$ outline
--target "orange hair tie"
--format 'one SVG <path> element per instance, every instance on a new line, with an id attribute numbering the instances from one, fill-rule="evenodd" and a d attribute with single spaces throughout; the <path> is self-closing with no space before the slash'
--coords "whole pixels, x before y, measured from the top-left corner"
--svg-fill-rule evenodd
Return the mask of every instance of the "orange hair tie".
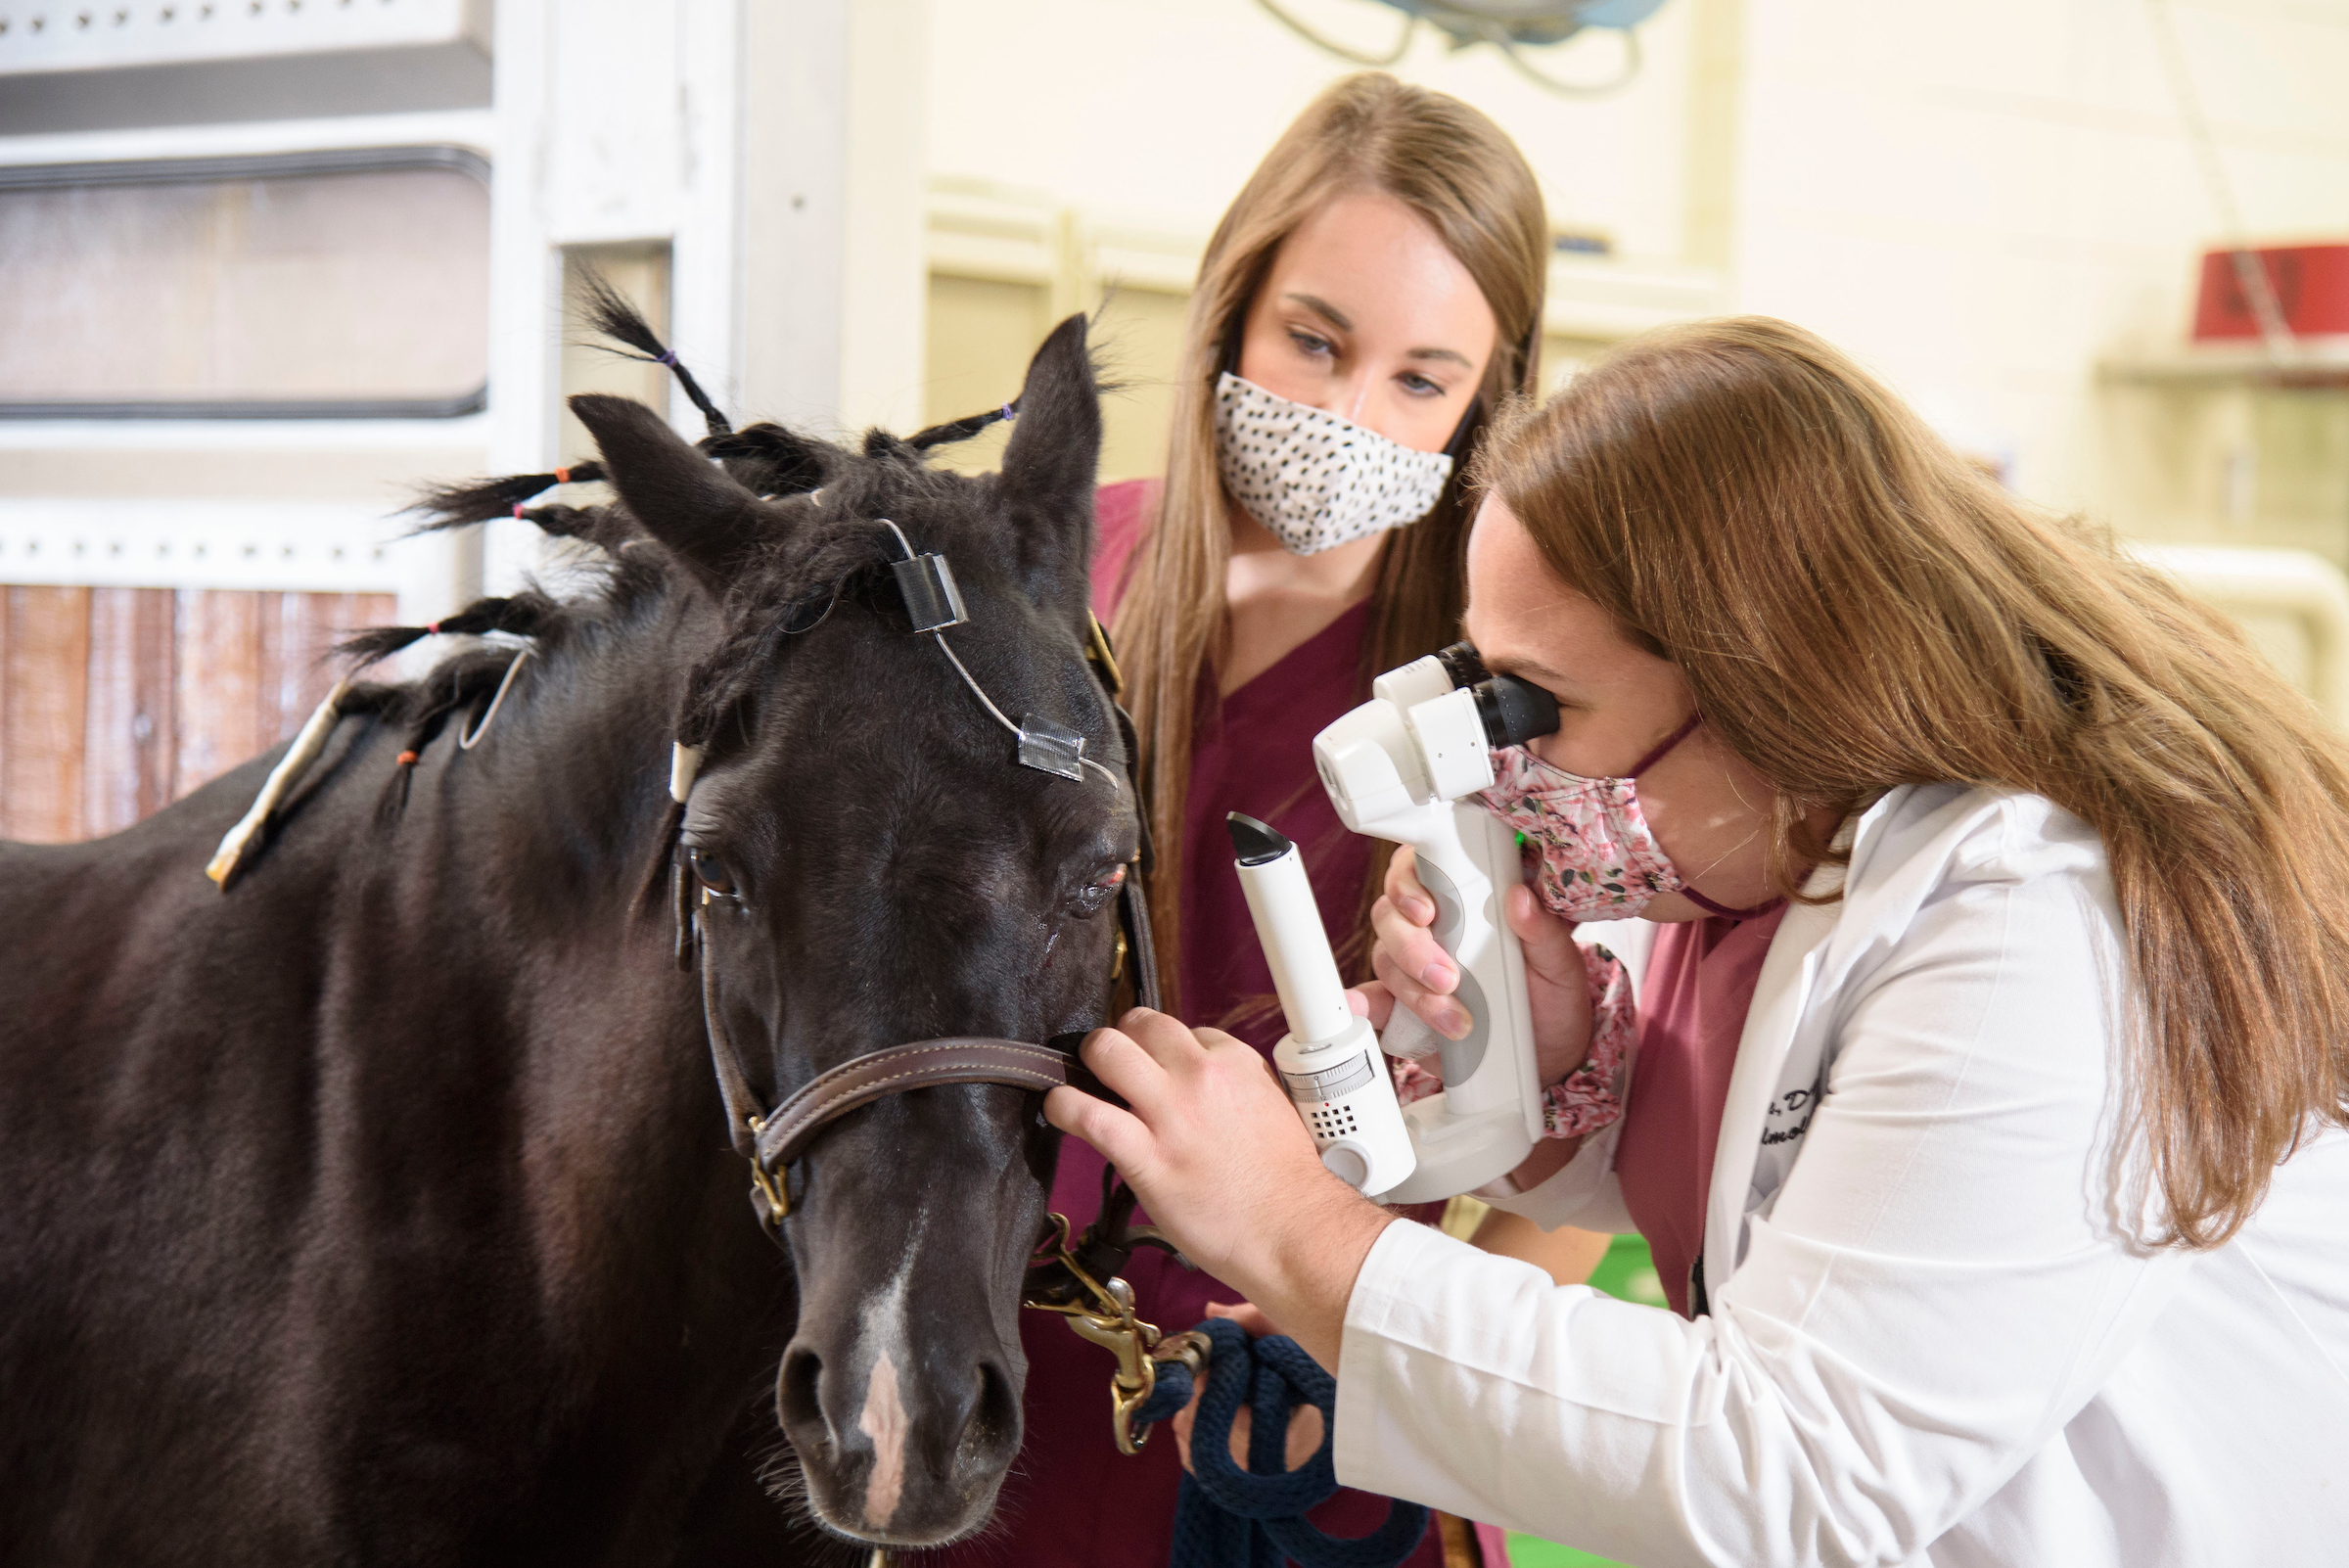
<path id="1" fill-rule="evenodd" d="M 573 470 L 569 467 L 559 467 L 554 472 L 555 481 L 559 484 L 570 483 Z"/>
<path id="2" fill-rule="evenodd" d="M 395 760 L 395 765 L 403 768 L 415 766 L 420 760 L 418 753 L 412 750 L 404 750 L 398 754 Z"/>

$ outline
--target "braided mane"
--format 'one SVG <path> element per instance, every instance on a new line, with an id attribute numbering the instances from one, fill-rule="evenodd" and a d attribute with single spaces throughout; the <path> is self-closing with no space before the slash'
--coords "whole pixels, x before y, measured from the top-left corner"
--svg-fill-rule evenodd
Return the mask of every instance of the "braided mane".
<path id="1" fill-rule="evenodd" d="M 888 495 L 953 490 L 957 478 L 928 467 L 924 454 L 1014 416 L 1016 403 L 901 437 L 868 431 L 859 455 L 767 422 L 736 430 L 632 304 L 593 273 L 586 283 L 588 324 L 625 357 L 665 365 L 705 418 L 710 433 L 695 444 L 752 492 L 770 499 L 801 498 L 788 536 L 749 541 L 741 569 L 725 592 L 721 638 L 690 673 L 674 729 L 680 744 L 701 747 L 751 690 L 805 606 L 822 607 L 853 574 L 885 560 L 873 517 Z M 409 509 L 425 533 L 513 517 L 587 547 L 589 581 L 581 592 L 559 600 L 533 587 L 509 596 L 484 597 L 431 624 L 374 627 L 339 643 L 336 653 L 369 665 L 435 633 L 503 638 L 461 646 L 414 680 L 352 685 L 341 707 L 406 728 L 401 764 L 383 805 L 388 813 L 403 807 L 411 766 L 455 715 L 485 706 L 526 649 L 553 652 L 589 624 L 608 623 L 676 585 L 678 566 L 622 504 L 530 504 L 553 488 L 605 481 L 604 465 L 592 461 L 550 472 L 479 479 L 427 488 Z"/>

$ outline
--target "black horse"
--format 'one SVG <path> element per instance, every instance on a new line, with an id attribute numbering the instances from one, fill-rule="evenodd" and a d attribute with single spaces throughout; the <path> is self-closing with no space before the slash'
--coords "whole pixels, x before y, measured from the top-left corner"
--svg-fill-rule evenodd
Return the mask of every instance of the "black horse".
<path id="1" fill-rule="evenodd" d="M 704 992 L 764 1104 L 861 1051 L 950 1034 L 1038 1040 L 1102 1022 L 1119 952 L 1112 902 L 1139 833 L 1114 709 L 1087 665 L 1086 580 L 1100 411 L 1080 317 L 1037 351 L 999 475 L 966 479 L 929 467 L 921 448 L 979 422 L 845 448 L 761 425 L 689 446 L 640 404 L 576 398 L 622 504 L 529 515 L 601 548 L 600 580 L 574 597 L 487 600 L 438 629 L 498 630 L 407 685 L 353 687 L 324 751 L 221 891 L 201 873 L 270 766 L 256 760 L 124 834 L 86 845 L 0 850 L 0 1561 L 30 1564 L 662 1563 L 725 1555 L 689 1545 L 757 1457 L 793 1450 L 768 1485 L 839 1538 L 920 1546 L 982 1529 L 1021 1439 L 1018 1298 L 1056 1151 L 1034 1091 L 956 1084 L 886 1098 L 835 1123 L 793 1170 L 786 1265 L 752 1210 L 714 1079 Z M 946 652 L 914 629 L 891 562 L 910 550 L 946 556 L 969 608 Z M 1076 780 L 1020 764 L 1002 715 L 1035 715 L 1084 739 Z M 502 514 L 545 476 L 442 492 L 439 523 Z M 672 741 L 702 751 L 688 806 L 670 803 Z M 681 963 L 677 913 L 690 899 L 708 965 Z M 789 1510 L 760 1501 L 777 1542 Z M 374 654 L 421 632 L 360 639 Z"/>

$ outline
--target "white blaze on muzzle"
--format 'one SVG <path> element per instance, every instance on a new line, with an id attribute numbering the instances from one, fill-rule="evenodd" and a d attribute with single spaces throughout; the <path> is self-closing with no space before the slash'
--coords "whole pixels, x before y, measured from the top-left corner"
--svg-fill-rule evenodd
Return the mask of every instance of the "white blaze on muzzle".
<path id="1" fill-rule="evenodd" d="M 876 1358 L 868 1379 L 866 1400 L 858 1419 L 858 1428 L 873 1444 L 874 1459 L 867 1483 L 864 1510 L 865 1526 L 875 1531 L 886 1531 L 897 1510 L 904 1486 L 906 1443 L 910 1422 L 903 1405 L 897 1366 L 890 1348 L 885 1346 Z"/>

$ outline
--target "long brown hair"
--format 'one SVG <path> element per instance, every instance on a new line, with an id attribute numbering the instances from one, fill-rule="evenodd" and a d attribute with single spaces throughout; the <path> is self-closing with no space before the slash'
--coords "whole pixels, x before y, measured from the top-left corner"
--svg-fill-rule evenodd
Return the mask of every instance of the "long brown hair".
<path id="1" fill-rule="evenodd" d="M 1955 454 L 1887 391 L 1817 337 L 1781 322 L 1748 317 L 1664 330 L 1620 346 L 1544 406 L 1510 410 L 1478 474 L 1524 524 L 1561 579 L 1610 612 L 1631 636 L 1679 665 L 1707 722 L 1779 793 L 1774 870 L 1790 895 L 1805 865 L 1831 858 L 1802 824 L 1812 807 L 1855 808 L 1898 784 L 1952 781 L 2008 786 L 2042 795 L 2096 829 L 2109 857 L 2130 960 L 2129 1149 L 2159 1197 L 2166 1241 L 2206 1248 L 2231 1238 L 2261 1201 L 2275 1168 L 2314 1127 L 2349 1120 L 2349 746 L 2225 619 L 2099 534 L 2027 507 Z"/>
<path id="2" fill-rule="evenodd" d="M 1366 71 L 1347 77 L 1325 90 L 1282 135 L 1222 217 L 1206 250 L 1190 304 L 1167 474 L 1150 537 L 1137 551 L 1133 577 L 1115 618 L 1114 636 L 1130 676 L 1144 791 L 1159 867 L 1150 894 L 1165 994 L 1175 998 L 1179 973 L 1181 845 L 1198 680 L 1225 657 L 1229 501 L 1219 471 L 1211 392 L 1280 244 L 1319 208 L 1340 195 L 1369 190 L 1395 197 L 1427 221 L 1475 280 L 1498 326 L 1497 344 L 1460 450 L 1472 454 L 1501 398 L 1534 390 L 1548 249 L 1544 208 L 1533 174 L 1509 137 L 1481 113 L 1446 95 Z M 1426 518 L 1389 534 L 1375 565 L 1363 680 L 1452 641 L 1464 602 L 1464 543 L 1470 513 L 1462 463 Z"/>

